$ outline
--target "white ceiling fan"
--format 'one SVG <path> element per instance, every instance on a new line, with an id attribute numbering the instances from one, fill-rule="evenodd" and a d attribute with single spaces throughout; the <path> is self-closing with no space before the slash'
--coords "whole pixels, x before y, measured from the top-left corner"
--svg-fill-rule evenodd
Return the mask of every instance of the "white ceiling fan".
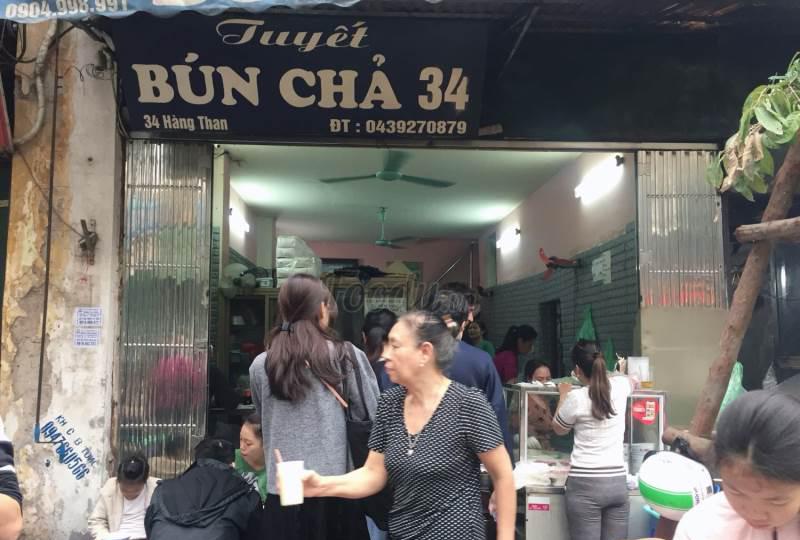
<path id="1" fill-rule="evenodd" d="M 417 237 L 411 236 L 400 237 L 392 239 L 387 239 L 385 236 L 385 228 L 386 216 L 388 209 L 387 207 L 379 207 L 378 215 L 380 226 L 380 231 L 379 238 L 374 243 L 375 245 L 392 249 L 405 249 L 409 246 L 400 245 L 401 243 L 406 242 L 415 241 L 418 243 L 424 242 L 428 239 L 422 239 Z"/>
<path id="2" fill-rule="evenodd" d="M 371 179 L 376 179 L 388 182 L 401 181 L 434 188 L 447 188 L 456 184 L 453 182 L 440 180 L 424 177 L 403 174 L 399 171 L 403 167 L 410 157 L 409 153 L 388 149 L 382 170 L 377 172 L 354 176 L 340 177 L 320 179 L 320 182 L 328 184 L 334 184 Z"/>

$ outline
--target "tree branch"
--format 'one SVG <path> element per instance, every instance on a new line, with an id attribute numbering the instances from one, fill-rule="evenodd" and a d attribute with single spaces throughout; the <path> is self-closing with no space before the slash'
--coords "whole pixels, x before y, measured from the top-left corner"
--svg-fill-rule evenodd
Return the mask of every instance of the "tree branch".
<path id="1" fill-rule="evenodd" d="M 778 220 L 772 222 L 741 226 L 737 229 L 735 234 L 736 238 L 740 243 L 755 242 L 763 240 L 781 240 L 793 242 L 800 242 L 800 218 L 792 218 L 788 219 Z"/>
<path id="2" fill-rule="evenodd" d="M 720 354 L 711 365 L 690 426 L 690 434 L 701 437 L 709 437 L 720 408 L 729 381 L 733 366 L 737 360 L 744 336 L 752 318 L 753 309 L 762 286 L 770 258 L 771 244 L 768 240 L 755 243 L 747 258 L 741 278 L 734 294 L 720 342 Z M 784 220 L 793 202 L 793 197 L 800 179 L 800 139 L 796 138 L 789 148 L 783 163 L 775 178 L 767 207 L 762 218 L 762 223 Z"/>

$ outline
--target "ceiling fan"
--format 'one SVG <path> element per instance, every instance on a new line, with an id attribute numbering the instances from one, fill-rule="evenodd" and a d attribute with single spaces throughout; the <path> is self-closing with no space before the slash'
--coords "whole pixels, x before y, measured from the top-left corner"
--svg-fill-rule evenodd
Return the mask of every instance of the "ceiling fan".
<path id="1" fill-rule="evenodd" d="M 387 209 L 386 207 L 379 207 L 378 216 L 380 224 L 380 237 L 374 242 L 377 246 L 395 249 L 405 249 L 405 246 L 398 245 L 401 242 L 417 239 L 414 237 L 403 237 L 390 240 L 386 239 L 385 234 L 385 225 Z"/>
<path id="2" fill-rule="evenodd" d="M 353 176 L 320 179 L 320 183 L 333 184 L 370 179 L 378 179 L 387 182 L 402 181 L 434 188 L 446 188 L 455 185 L 453 182 L 438 180 L 430 178 L 407 175 L 400 172 L 400 170 L 410 157 L 409 153 L 388 149 L 382 170 L 375 173 Z"/>

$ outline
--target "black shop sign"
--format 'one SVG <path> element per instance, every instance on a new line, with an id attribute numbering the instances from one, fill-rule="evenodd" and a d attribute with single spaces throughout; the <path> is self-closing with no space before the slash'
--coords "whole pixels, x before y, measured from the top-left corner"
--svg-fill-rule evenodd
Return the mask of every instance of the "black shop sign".
<path id="1" fill-rule="evenodd" d="M 478 21 L 414 18 L 384 18 L 236 13 L 214 18 L 188 12 L 172 18 L 159 18 L 142 14 L 113 22 L 113 32 L 130 131 L 204 139 L 250 139 L 284 137 L 426 138 L 476 137 L 479 125 L 486 47 L 486 27 Z"/>

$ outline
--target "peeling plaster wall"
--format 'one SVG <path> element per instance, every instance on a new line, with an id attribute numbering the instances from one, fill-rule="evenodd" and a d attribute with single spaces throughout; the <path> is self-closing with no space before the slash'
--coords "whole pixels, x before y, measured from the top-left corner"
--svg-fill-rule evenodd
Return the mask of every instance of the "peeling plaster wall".
<path id="1" fill-rule="evenodd" d="M 45 124 L 35 139 L 27 144 L 14 156 L 10 203 L 10 219 L 0 362 L 0 412 L 16 448 L 17 468 L 24 496 L 24 539 L 87 539 L 86 519 L 108 474 L 112 421 L 113 369 L 117 348 L 120 277 L 119 270 L 119 239 L 121 211 L 121 151 L 115 125 L 114 98 L 110 80 L 91 79 L 84 67 L 98 62 L 98 44 L 76 29 L 61 40 L 58 73 L 62 78 L 57 114 L 54 207 L 47 328 L 41 404 L 42 440 L 57 440 L 62 444 L 35 444 L 34 438 L 44 286 L 47 219 L 47 192 L 49 180 L 54 54 L 49 55 L 46 85 L 47 107 Z M 73 347 L 73 315 L 76 307 L 96 306 L 104 310 L 98 346 L 91 349 Z M 96 220 L 99 237 L 94 265 L 90 266 L 81 257 L 77 236 L 69 227 L 79 230 L 81 219 Z M 16 94 L 16 135 L 26 132 L 36 116 L 35 90 L 23 96 L 26 84 Z M 29 26 L 28 51 L 36 50 L 47 24 Z"/>

